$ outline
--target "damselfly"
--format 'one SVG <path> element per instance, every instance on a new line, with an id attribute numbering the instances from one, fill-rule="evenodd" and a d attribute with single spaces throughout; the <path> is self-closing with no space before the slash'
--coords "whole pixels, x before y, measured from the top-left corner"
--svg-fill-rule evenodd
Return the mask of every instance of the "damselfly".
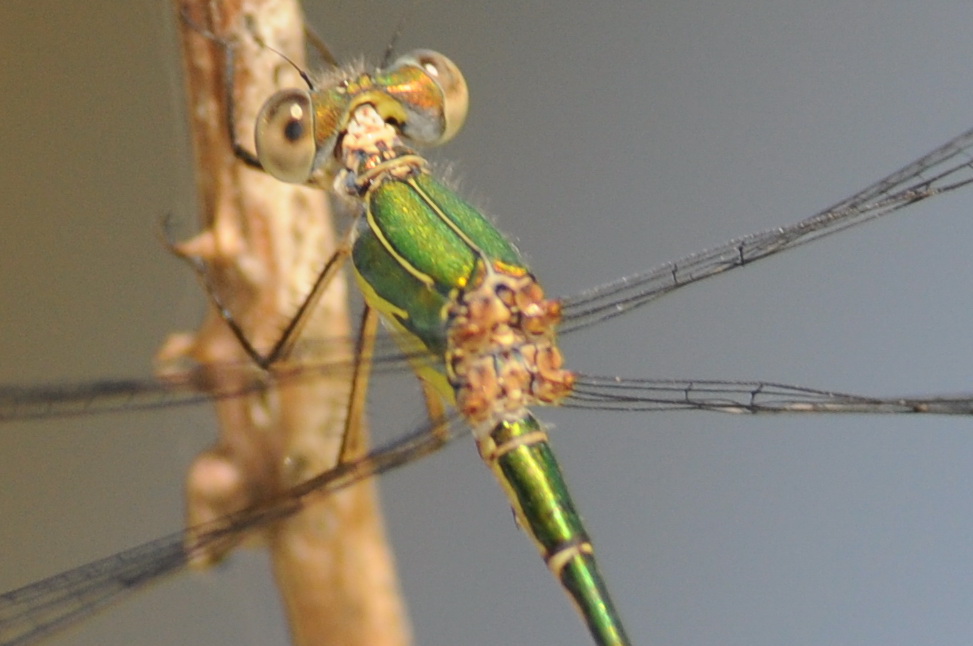
<path id="1" fill-rule="evenodd" d="M 765 55 L 757 35 L 745 39 L 733 26 L 757 19 L 742 6 L 730 17 L 667 16 L 661 9 L 650 15 L 598 13 L 575 38 L 566 32 L 575 15 L 534 16 L 539 22 L 532 27 L 529 17 L 509 14 L 539 48 L 539 25 L 558 25 L 550 30 L 561 44 L 553 50 L 575 64 L 570 71 L 540 75 L 526 57 L 506 59 L 511 48 L 497 48 L 498 34 L 513 41 L 515 32 L 501 28 L 483 43 L 494 55 L 487 63 L 500 69 L 522 67 L 516 71 L 534 91 L 519 88 L 510 73 L 500 74 L 506 91 L 522 100 L 511 101 L 508 94 L 493 93 L 478 87 L 478 74 L 452 45 L 468 39 L 472 29 L 463 28 L 464 20 L 474 24 L 498 18 L 496 5 L 480 16 L 449 16 L 454 33 L 447 39 L 432 38 L 421 29 L 427 27 L 445 34 L 444 25 L 424 25 L 406 34 L 410 44 L 433 44 L 461 63 L 474 89 L 474 116 L 468 125 L 475 133 L 480 110 L 490 118 L 503 118 L 510 140 L 493 150 L 485 142 L 472 151 L 469 141 L 453 147 L 448 156 L 465 160 L 463 169 L 474 189 L 488 195 L 489 210 L 502 216 L 503 229 L 521 234 L 520 241 L 553 294 L 573 293 L 579 285 L 591 285 L 616 275 L 682 255 L 678 250 L 710 245 L 734 234 L 792 220 L 832 202 L 966 126 L 966 109 L 947 127 L 946 91 L 969 86 L 960 70 L 942 68 L 943 59 L 964 60 L 964 56 L 929 54 L 929 49 L 907 50 L 906 42 L 913 37 L 917 47 L 945 47 L 949 41 L 943 30 L 965 23 L 959 9 L 944 18 L 928 5 L 918 16 L 897 14 L 882 46 L 860 53 L 834 53 L 852 41 L 872 42 L 861 35 L 879 32 L 872 15 L 858 23 L 850 16 L 827 18 L 830 28 L 808 28 L 805 16 L 777 28 L 788 36 L 786 51 Z M 962 459 L 962 449 L 955 445 L 943 448 L 952 433 L 938 430 L 953 427 L 957 443 L 965 440 L 964 422 L 879 419 L 885 432 L 893 425 L 906 431 L 902 434 L 863 431 L 858 420 L 824 418 L 810 422 L 775 419 L 765 422 L 743 419 L 750 431 L 734 430 L 737 420 L 708 415 L 685 421 L 676 416 L 621 418 L 615 415 L 600 417 L 569 413 L 557 417 L 565 431 L 556 438 L 562 456 L 598 541 L 603 562 L 615 552 L 616 564 L 604 563 L 618 599 L 634 598 L 643 613 L 629 619 L 629 628 L 635 635 L 654 634 L 675 617 L 687 617 L 668 641 L 676 641 L 689 630 L 690 636 L 733 641 L 736 636 L 756 642 L 766 627 L 769 641 L 802 636 L 865 634 L 866 639 L 877 641 L 883 630 L 894 630 L 901 639 L 907 621 L 915 625 L 917 634 L 943 634 L 948 628 L 931 622 L 964 616 L 961 567 L 944 572 L 935 565 L 945 559 L 961 562 L 962 546 L 949 553 L 945 537 L 965 534 L 951 523 L 964 512 L 961 501 L 951 511 L 939 506 L 943 523 L 919 544 L 908 538 L 907 529 L 919 527 L 927 531 L 933 520 L 912 514 L 930 513 L 929 504 L 945 505 L 943 494 L 931 492 L 931 482 L 940 477 L 952 496 L 967 490 L 960 478 L 968 469 L 955 473 L 940 460 Z M 696 289 L 696 295 L 677 299 L 614 324 L 590 331 L 591 341 L 573 342 L 572 366 L 617 374 L 706 375 L 741 377 L 778 375 L 790 381 L 870 392 L 957 389 L 965 386 L 958 364 L 951 375 L 948 362 L 964 353 L 960 333 L 950 338 L 943 329 L 953 319 L 962 320 L 965 280 L 945 287 L 950 274 L 964 275 L 964 267 L 943 270 L 951 240 L 931 242 L 918 251 L 919 240 L 942 227 L 954 239 L 965 237 L 958 229 L 966 220 L 961 199 L 954 200 L 961 212 L 954 220 L 946 220 L 945 206 L 921 207 L 915 213 L 793 254 L 786 260 L 772 261 L 774 270 L 753 268 L 743 277 L 725 279 Z M 531 599 L 530 622 L 504 621 L 512 613 L 497 606 L 508 601 L 515 607 L 518 595 L 508 592 L 481 599 L 476 585 L 462 586 L 463 595 L 469 594 L 475 607 L 491 609 L 479 618 L 475 612 L 442 609 L 454 596 L 447 587 L 465 579 L 459 564 L 429 603 L 436 604 L 435 612 L 458 624 L 459 637 L 450 638 L 434 629 L 426 641 L 479 642 L 522 640 L 552 641 L 547 631 L 530 638 L 535 625 L 550 625 L 538 615 L 550 596 L 550 612 L 566 625 L 566 640 L 579 641 L 577 625 L 543 576 L 537 576 L 536 556 L 522 546 L 502 512 L 493 516 L 487 505 L 475 505 L 460 495 L 462 473 L 455 478 L 435 475 L 420 467 L 414 478 L 430 477 L 423 495 L 462 499 L 462 505 L 476 509 L 469 540 L 459 536 L 455 515 L 439 521 L 421 520 L 423 542 L 440 527 L 448 546 L 435 550 L 436 567 L 453 568 L 452 547 L 458 559 L 485 558 L 469 566 L 480 576 L 507 580 L 506 566 L 514 558 L 523 557 L 523 567 L 510 569 L 533 572 L 537 593 L 523 593 Z M 747 109 L 782 119 L 807 115 L 808 121 L 789 121 L 783 129 L 790 138 L 793 128 L 804 128 L 817 139 L 835 130 L 835 101 L 809 90 L 779 107 L 756 107 L 753 95 L 740 90 L 741 79 L 727 80 L 737 63 L 719 44 L 735 40 L 752 66 L 749 73 L 768 83 L 776 66 L 786 64 L 787 54 L 817 61 L 819 67 L 839 59 L 843 68 L 858 69 L 876 85 L 872 92 L 855 87 L 860 103 L 849 111 L 870 116 L 854 123 L 859 131 L 824 146 L 824 163 L 813 171 L 794 168 L 786 159 L 804 160 L 812 154 L 809 142 L 768 144 L 775 122 L 769 117 L 755 118 L 750 127 L 710 126 L 710 121 L 693 119 L 695 109 L 706 103 L 744 103 Z M 603 47 L 632 42 L 663 48 L 664 36 L 680 35 L 687 48 L 668 59 L 669 65 L 649 73 L 649 52 L 636 57 L 638 75 L 623 55 L 609 61 L 599 58 L 611 50 L 579 45 L 618 26 L 634 28 L 633 38 L 606 36 L 599 41 Z M 900 598 L 887 592 L 896 587 L 891 578 L 918 588 L 913 570 L 905 572 L 890 565 L 905 562 L 916 568 L 930 568 L 938 591 L 947 585 L 950 592 L 935 596 L 936 610 L 916 611 L 935 593 L 923 594 L 922 601 L 902 602 L 909 611 L 889 609 Z M 773 503 L 798 488 L 807 489 L 816 507 L 832 493 L 838 498 L 810 522 L 799 525 L 780 519 L 784 511 Z M 656 230 L 685 217 L 686 212 L 703 213 L 705 223 L 692 226 L 704 234 L 698 245 L 668 241 L 669 249 L 656 250 L 647 246 L 664 235 Z M 833 324 L 822 321 L 821 309 L 808 304 L 819 290 L 826 304 L 842 286 L 838 282 L 858 287 L 847 317 Z M 885 330 L 911 329 L 908 321 L 862 311 L 871 297 L 880 304 L 891 302 L 920 318 L 903 341 L 875 342 Z M 525 111 L 535 95 L 550 97 L 539 111 L 552 129 L 550 146 L 534 127 L 500 113 L 504 107 Z M 473 539 L 480 546 L 479 521 L 500 523 L 511 542 L 492 557 L 467 547 Z M 686 59 L 695 63 L 683 75 L 701 74 L 696 83 L 712 76 L 719 79 L 715 88 L 693 100 L 680 91 L 690 80 L 674 80 Z M 572 245 L 557 237 L 568 227 L 560 216 L 574 210 L 586 218 L 586 246 Z M 675 125 L 653 132 L 653 122 L 664 115 L 667 90 L 682 99 L 667 113 L 677 121 L 692 120 L 686 133 L 667 139 Z M 790 478 L 786 484 L 762 484 L 760 490 L 737 488 L 754 484 L 754 454 L 762 467 Z M 579 437 L 591 438 L 592 462 L 597 474 L 591 480 L 575 475 L 588 447 L 572 449 Z M 711 540 L 727 543 L 731 538 L 714 538 L 723 524 L 747 547 L 714 556 Z M 880 598 L 883 606 L 873 611 L 864 610 L 859 596 L 843 587 L 850 579 L 856 587 L 874 583 L 879 592 L 861 592 L 861 597 Z M 751 154 L 728 152 L 724 138 L 750 130 L 749 142 L 759 150 Z M 710 487 L 730 499 L 708 497 L 705 512 L 690 521 L 687 508 Z M 890 465 L 895 453 L 908 453 L 908 464 L 925 466 L 908 487 L 902 466 Z M 506 155 L 519 163 L 509 165 L 512 177 L 496 183 L 489 163 Z M 795 183 L 801 177 L 803 197 L 786 197 L 768 206 L 775 187 Z M 877 255 L 865 261 L 871 277 L 849 264 L 857 249 L 866 245 Z M 582 114 L 574 101 L 596 89 L 603 90 L 591 112 Z M 680 423 L 690 423 L 705 435 L 693 433 L 644 434 L 646 428 L 673 429 Z M 420 502 L 398 500 L 398 492 L 391 492 L 393 513 L 413 514 Z M 877 461 L 893 478 L 885 485 L 862 473 Z M 859 538 L 866 530 L 861 519 L 874 516 L 885 527 L 868 539 Z M 810 258 L 793 284 L 785 282 L 795 256 Z M 675 174 L 689 178 L 688 186 L 675 191 L 685 202 L 673 205 L 672 189 Z M 827 556 L 808 564 L 810 544 L 817 548 L 833 540 Z M 853 160 L 852 155 L 875 139 L 888 147 Z M 737 179 L 716 185 L 726 173 L 748 165 L 749 179 Z M 897 113 L 894 104 L 906 94 L 915 101 L 912 114 Z M 548 170 L 579 192 L 570 198 L 563 187 L 541 177 Z M 722 578 L 709 569 L 694 575 L 694 566 L 712 567 L 714 560 L 731 571 Z M 856 325 L 869 329 L 864 339 L 846 340 L 841 335 Z M 623 430 L 607 430 L 634 421 L 642 433 L 627 440 Z M 727 603 L 762 605 L 760 615 L 725 607 Z M 599 139 L 617 127 L 622 131 L 622 142 L 612 146 Z M 801 463 L 797 466 L 768 453 L 777 446 L 788 452 Z M 150 535 L 151 529 L 132 529 L 134 535 L 119 541 L 119 547 Z M 617 259 L 632 241 L 639 258 L 629 263 Z M 417 565 L 409 553 L 402 553 L 407 583 Z M 669 363 L 657 351 L 662 347 L 677 347 L 680 356 Z M 527 237 L 533 222 L 545 227 L 544 236 L 535 242 Z M 830 438 L 839 445 L 814 465 L 808 453 L 828 451 Z M 672 526 L 689 528 L 687 538 L 665 538 Z M 682 556 L 659 554 L 659 542 L 672 543 Z M 623 537 L 613 540 L 604 537 L 613 520 L 623 532 Z M 815 372 L 810 359 L 823 357 L 831 373 Z M 784 509 L 793 506 L 806 521 L 809 503 L 784 503 Z M 767 610 L 769 600 L 792 603 L 791 610 Z M 823 124 L 814 124 L 811 113 L 816 106 L 827 113 Z M 895 112 L 891 125 L 879 125 L 876 113 Z M 888 88 L 894 79 L 907 80 L 896 92 L 875 96 Z M 609 261 L 592 260 L 592 250 L 609 249 Z M 934 119 L 937 124 L 919 136 L 921 118 Z M 703 457 L 682 462 L 683 451 L 702 450 Z M 99 535 L 103 525 L 119 516 L 109 509 L 97 525 Z M 620 510 L 603 517 L 607 501 L 619 501 Z M 767 553 L 779 551 L 785 563 L 769 565 Z M 150 224 L 141 227 L 147 247 L 154 243 Z M 527 180 L 522 190 L 510 191 L 511 182 L 515 176 Z M 675 498 L 667 504 L 663 487 L 676 484 Z M 590 63 L 605 78 L 577 69 L 578 65 Z M 918 364 L 924 359 L 936 368 L 933 375 L 922 372 Z M 673 578 L 667 581 L 657 569 L 673 564 Z M 804 307 L 804 324 L 785 317 Z M 799 66 L 780 87 L 798 84 Z M 112 548 L 99 543 L 86 556 L 96 556 Z M 846 467 L 841 474 L 821 475 L 837 463 Z M 721 40 L 701 45 L 700 30 Z M 640 530 L 628 525 L 632 518 L 644 519 L 647 527 Z M 710 300 L 717 291 L 729 300 L 725 307 Z M 167 531 L 178 519 L 175 512 L 157 531 Z M 92 433 L 79 436 L 76 429 L 68 441 L 86 442 Z M 117 337 L 100 332 L 82 336 L 111 338 L 119 352 Z M 712 192 L 712 204 L 698 204 L 702 192 Z M 756 565 L 740 564 L 751 551 L 757 554 Z M 514 624 L 510 638 L 499 636 L 506 623 Z M 602 86 L 584 82 L 594 78 L 613 79 Z M 717 322 L 718 331 L 707 333 L 702 323 Z M 170 426 L 187 423 L 181 413 L 169 421 Z M 675 302 L 697 308 L 695 315 L 679 309 Z M 773 538 L 769 547 L 756 547 L 758 538 Z M 774 170 L 763 176 L 753 167 L 762 164 Z M 648 157 L 658 148 L 664 159 L 654 163 Z M 885 362 L 908 356 L 895 370 Z M 45 556 L 44 572 L 51 559 L 34 541 L 32 546 Z M 816 249 L 830 245 L 837 260 Z M 541 143 L 523 151 L 517 147 L 524 141 Z M 721 472 L 740 465 L 743 476 Z M 926 503 L 902 496 L 916 496 L 929 492 Z M 637 358 L 635 366 L 620 363 L 624 356 Z M 618 121 L 627 113 L 634 117 L 630 126 Z M 769 294 L 768 303 L 757 304 L 758 293 Z M 872 65 L 867 65 L 869 52 L 880 51 Z M 598 432 L 574 433 L 575 428 L 598 428 Z M 740 537 L 738 533 L 756 528 L 756 536 Z M 946 343 L 947 348 L 937 352 L 931 341 Z M 758 212 L 767 219 L 742 222 Z M 515 224 L 507 221 L 512 214 L 525 214 Z M 93 232 L 97 227 L 84 221 L 81 229 Z M 594 343 L 605 335 L 612 336 L 612 343 Z M 531 202 L 529 189 L 545 197 Z M 709 603 L 702 598 L 709 591 L 718 597 Z M 25 433 L 13 433 L 15 443 L 23 442 Z M 557 256 L 546 261 L 543 249 L 549 249 Z M 680 149 L 679 162 L 672 161 L 676 143 Z M 552 146 L 566 144 L 566 150 L 559 155 Z M 834 269 L 832 277 L 810 274 Z M 923 20 L 929 20 L 929 32 L 922 33 Z M 79 488 L 73 481 L 58 490 Z M 892 251 L 905 239 L 904 252 Z M 607 485 L 602 494 L 597 487 L 599 479 Z M 834 173 L 834 181 L 825 181 L 824 173 Z M 902 550 L 902 557 L 889 556 L 894 549 Z M 873 81 L 878 73 L 889 74 L 879 82 Z M 778 360 L 788 365 L 774 367 L 769 361 Z M 857 445 L 867 457 L 853 455 Z M 789 547 L 781 547 L 773 541 L 789 541 Z M 839 515 L 844 508 L 852 518 L 844 519 Z M 889 276 L 898 270 L 905 274 L 897 279 Z M 955 52 L 965 52 L 958 38 Z M 953 614 L 945 604 L 959 604 Z M 694 143 L 703 149 L 690 155 Z M 624 216 L 633 215 L 635 220 L 625 224 Z M 68 566 L 80 560 L 76 557 L 61 565 Z M 159 632 L 149 628 L 143 638 Z M 730 315 L 743 314 L 735 324 Z M 932 289 L 944 289 L 937 299 Z M 814 332 L 822 332 L 823 338 L 813 339 Z M 477 482 L 488 487 L 485 475 Z M 445 493 L 441 482 L 452 483 Z M 564 98 L 555 94 L 568 87 Z M 846 37 L 840 36 L 839 28 L 848 30 Z M 907 62 L 917 65 L 910 74 Z M 685 341 L 675 338 L 685 330 Z M 89 463 L 75 468 L 94 469 Z M 129 419 L 129 430 L 138 421 Z M 619 168 L 612 164 L 624 157 Z M 145 166 L 154 170 L 158 161 Z M 609 457 L 597 451 L 613 451 Z M 945 309 L 958 307 L 953 315 Z M 783 588 L 772 587 L 777 579 Z M 57 530 L 59 538 L 69 532 Z M 105 619 L 111 625 L 114 614 Z M 810 356 L 800 354 L 810 348 Z"/>

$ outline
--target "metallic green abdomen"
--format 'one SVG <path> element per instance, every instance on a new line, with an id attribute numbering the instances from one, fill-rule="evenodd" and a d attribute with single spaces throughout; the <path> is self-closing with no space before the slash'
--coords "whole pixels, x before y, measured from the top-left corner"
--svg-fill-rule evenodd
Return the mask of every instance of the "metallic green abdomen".
<path id="1" fill-rule="evenodd" d="M 478 438 L 478 449 L 506 492 L 521 525 L 534 541 L 551 572 L 561 583 L 581 614 L 597 644 L 605 646 L 620 646 L 630 643 L 623 629 L 596 563 L 593 548 L 569 493 L 542 426 L 532 415 L 528 414 L 518 420 L 500 422 L 485 436 Z"/>

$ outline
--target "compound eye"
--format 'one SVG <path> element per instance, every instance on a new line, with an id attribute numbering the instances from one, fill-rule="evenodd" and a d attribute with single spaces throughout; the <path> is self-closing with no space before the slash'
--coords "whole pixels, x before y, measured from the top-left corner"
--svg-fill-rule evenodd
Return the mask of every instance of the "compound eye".
<path id="1" fill-rule="evenodd" d="M 442 113 L 444 121 L 444 127 L 443 132 L 436 144 L 444 143 L 453 137 L 463 125 L 468 112 L 469 99 L 468 88 L 464 76 L 457 66 L 447 57 L 437 52 L 430 50 L 416 50 L 402 57 L 426 72 L 435 82 L 441 90 L 443 98 Z"/>
<path id="2" fill-rule="evenodd" d="M 292 183 L 305 183 L 310 178 L 317 151 L 314 135 L 314 122 L 310 95 L 307 91 L 292 89 L 278 92 L 265 103 L 256 119 L 255 138 L 257 157 L 266 172 L 280 180 Z"/>

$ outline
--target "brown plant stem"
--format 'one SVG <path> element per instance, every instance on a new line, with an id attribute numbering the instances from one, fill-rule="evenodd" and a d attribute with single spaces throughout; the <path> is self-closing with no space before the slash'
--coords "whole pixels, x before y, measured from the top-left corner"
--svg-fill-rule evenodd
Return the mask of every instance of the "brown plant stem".
<path id="1" fill-rule="evenodd" d="M 204 260 L 213 287 L 258 349 L 271 345 L 335 246 L 324 192 L 284 184 L 237 161 L 227 131 L 225 50 L 199 27 L 233 44 L 235 64 L 233 110 L 238 125 L 236 139 L 252 150 L 252 125 L 261 104 L 278 89 L 302 85 L 293 68 L 281 55 L 257 43 L 254 35 L 303 67 L 304 33 L 300 9 L 293 0 L 175 0 L 176 11 L 189 19 L 179 21 L 203 232 L 178 246 L 179 253 Z M 315 497 L 300 513 L 265 530 L 259 538 L 270 548 L 276 578 L 290 623 L 293 641 L 297 645 L 394 646 L 409 643 L 409 630 L 379 512 L 374 483 L 363 482 L 326 497 Z M 221 430 L 217 444 L 196 459 L 187 480 L 188 522 L 190 526 L 267 499 L 335 464 L 350 386 L 347 376 L 324 376 L 245 397 L 222 400 L 216 404 Z M 160 362 L 169 366 L 191 363 L 202 366 L 247 361 L 246 355 L 214 308 L 196 333 L 174 335 L 160 352 Z M 338 280 L 323 296 L 307 326 L 316 336 L 347 338 L 350 334 L 343 281 Z M 348 345 L 336 344 L 300 358 L 321 361 L 347 359 Z M 224 554 L 208 554 L 205 562 L 217 561 Z"/>

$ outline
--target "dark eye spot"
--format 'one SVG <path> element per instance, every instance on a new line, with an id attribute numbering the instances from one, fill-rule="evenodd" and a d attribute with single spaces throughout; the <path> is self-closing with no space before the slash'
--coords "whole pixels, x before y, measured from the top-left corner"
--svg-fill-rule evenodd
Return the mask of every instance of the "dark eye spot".
<path id="1" fill-rule="evenodd" d="M 285 126 L 283 132 L 286 139 L 291 142 L 296 142 L 303 138 L 304 134 L 305 134 L 304 127 L 299 120 L 290 120 Z"/>

